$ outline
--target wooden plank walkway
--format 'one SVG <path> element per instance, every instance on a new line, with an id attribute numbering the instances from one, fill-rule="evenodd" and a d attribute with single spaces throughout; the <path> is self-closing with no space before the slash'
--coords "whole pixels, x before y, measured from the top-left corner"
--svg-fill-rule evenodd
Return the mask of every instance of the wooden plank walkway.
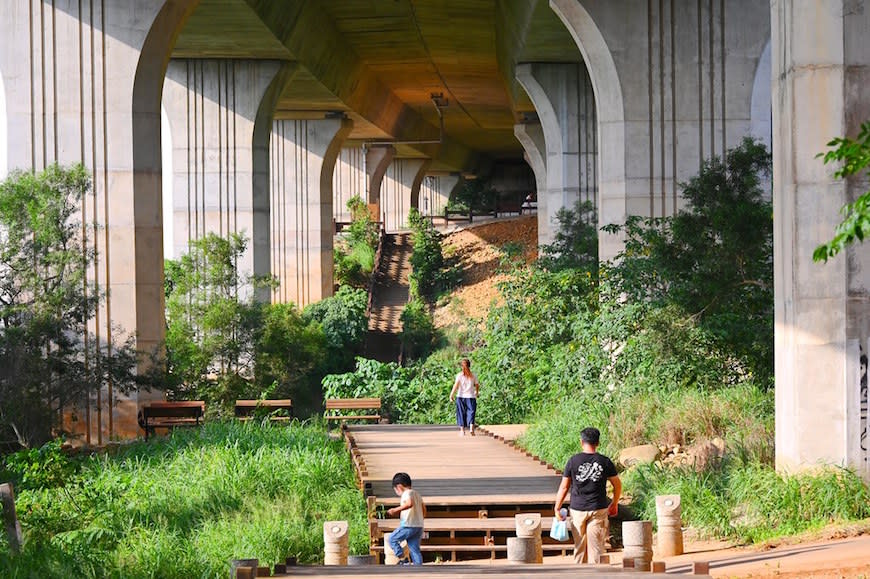
<path id="1" fill-rule="evenodd" d="M 481 433 L 476 436 L 459 436 L 457 427 L 438 425 L 351 425 L 347 432 L 361 453 L 367 472 L 361 482 L 371 484 L 371 494 L 375 496 L 377 504 L 394 505 L 399 502 L 391 487 L 392 475 L 400 471 L 407 472 L 428 506 L 543 505 L 553 504 L 561 477 L 552 468 L 512 447 L 506 442 Z"/>
<path id="2" fill-rule="evenodd" d="M 590 579 L 602 579 L 607 578 L 626 579 L 664 575 L 618 569 L 608 566 L 594 565 L 425 565 L 421 567 L 380 566 L 372 567 L 290 567 L 282 577 L 332 577 L 338 579 L 347 579 L 363 577 L 391 577 L 398 578 L 437 577 L 443 579 L 466 579 L 482 576 L 514 577 L 519 578 L 530 577 L 559 579 L 563 578 L 590 577 Z M 699 579 L 703 576 L 693 576 Z"/>

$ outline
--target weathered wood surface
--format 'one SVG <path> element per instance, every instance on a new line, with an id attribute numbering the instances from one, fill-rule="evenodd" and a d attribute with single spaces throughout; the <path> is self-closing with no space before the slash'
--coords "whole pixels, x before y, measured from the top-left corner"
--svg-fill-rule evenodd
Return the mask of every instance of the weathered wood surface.
<path id="1" fill-rule="evenodd" d="M 470 579 L 482 576 L 517 577 L 561 578 L 591 577 L 598 578 L 629 579 L 654 576 L 649 572 L 640 572 L 616 569 L 608 565 L 536 565 L 538 566 L 501 564 L 495 565 L 483 565 L 447 564 L 445 565 L 425 565 L 418 567 L 384 566 L 368 567 L 299 567 L 289 568 L 286 577 L 310 577 L 319 576 L 346 579 L 365 577 L 391 577 L 402 578 L 439 577 L 445 579 Z M 694 576 L 699 578 L 708 576 Z"/>
<path id="2" fill-rule="evenodd" d="M 399 502 L 391 486 L 392 476 L 397 472 L 407 472 L 428 506 L 509 505 L 550 505 L 554 499 L 561 477 L 539 461 L 490 436 L 459 436 L 457 427 L 437 425 L 357 425 L 349 427 L 348 432 L 363 457 L 368 474 L 362 480 L 370 485 L 378 504 L 393 505 Z"/>
<path id="3" fill-rule="evenodd" d="M 442 517 L 434 518 L 430 517 L 424 520 L 424 530 L 429 531 L 460 531 L 473 530 L 514 532 L 516 525 L 514 517 L 499 517 L 482 519 L 472 518 L 450 518 Z M 381 519 L 377 521 L 379 529 L 383 532 L 389 532 L 398 528 L 399 520 L 391 517 L 391 519 Z M 552 525 L 552 517 L 545 517 L 541 519 L 542 530 L 549 531 Z"/>

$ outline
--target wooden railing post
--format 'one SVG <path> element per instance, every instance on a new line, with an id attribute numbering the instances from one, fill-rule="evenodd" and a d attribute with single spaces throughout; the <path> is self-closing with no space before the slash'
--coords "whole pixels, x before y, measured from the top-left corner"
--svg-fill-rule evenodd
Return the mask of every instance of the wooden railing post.
<path id="1" fill-rule="evenodd" d="M 0 503 L 2 503 L 2 516 L 3 524 L 11 552 L 18 552 L 22 544 L 22 537 L 20 524 L 16 513 L 13 487 L 11 483 L 0 484 Z"/>

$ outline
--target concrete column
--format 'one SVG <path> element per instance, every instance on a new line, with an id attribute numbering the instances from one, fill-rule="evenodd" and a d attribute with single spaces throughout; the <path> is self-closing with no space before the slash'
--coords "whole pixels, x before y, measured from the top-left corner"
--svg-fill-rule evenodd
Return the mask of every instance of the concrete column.
<path id="1" fill-rule="evenodd" d="M 90 322 L 87 355 L 93 362 L 128 336 L 134 337 L 137 349 L 148 355 L 159 347 L 164 337 L 160 125 L 160 100 L 164 74 L 176 36 L 198 1 L 137 0 L 134 7 L 128 0 L 37 1 L 7 0 L 1 24 L 0 72 L 6 91 L 8 130 L 7 168 L 39 170 L 52 163 L 82 163 L 93 173 L 94 191 L 83 200 L 80 219 L 88 225 L 87 251 L 95 251 L 96 263 L 88 275 L 106 296 L 96 318 Z M 79 409 L 79 421 L 69 426 L 84 430 L 85 441 L 100 443 L 112 437 L 137 435 L 136 417 L 137 401 L 161 397 L 158 392 L 119 396 L 110 384 Z"/>
<path id="2" fill-rule="evenodd" d="M 545 63 L 529 63 L 516 66 L 516 77 L 533 102 L 540 118 L 546 147 L 546 186 L 544 192 L 538 191 L 538 240 L 540 244 L 552 243 L 558 226 L 554 218 L 559 209 L 572 207 L 580 197 L 580 128 L 578 83 L 581 67 L 574 63 L 555 64 Z"/>
<path id="3" fill-rule="evenodd" d="M 173 255 L 177 258 L 188 251 L 188 243 L 211 233 L 225 237 L 231 234 L 243 234 L 249 241 L 248 249 L 238 263 L 241 274 L 269 275 L 269 210 L 268 179 L 258 181 L 257 186 L 267 190 L 254 191 L 254 130 L 257 114 L 265 94 L 281 65 L 276 61 L 174 59 L 167 70 L 163 93 L 163 104 L 170 122 L 173 147 L 173 224 L 174 242 Z M 255 144 L 257 148 L 267 149 L 269 134 L 262 130 L 258 136 L 265 142 Z"/>
<path id="4" fill-rule="evenodd" d="M 365 200 L 367 183 L 366 172 L 366 165 L 364 148 L 358 143 L 343 146 L 335 166 L 333 180 L 333 216 L 336 221 L 343 222 L 350 222 L 351 216 L 346 204 L 355 195 Z"/>
<path id="5" fill-rule="evenodd" d="M 514 133 L 524 150 L 524 158 L 531 168 L 535 176 L 536 189 L 539 195 L 546 191 L 547 176 L 546 147 L 544 136 L 543 129 L 540 123 L 522 123 L 514 125 Z"/>
<path id="6" fill-rule="evenodd" d="M 365 162 L 368 181 L 368 188 L 367 203 L 372 204 L 380 204 L 381 184 L 388 168 L 392 162 L 396 151 L 392 145 L 379 145 L 366 148 L 366 157 Z"/>
<path id="7" fill-rule="evenodd" d="M 273 125 L 271 145 L 272 178 L 271 191 L 272 221 L 271 225 L 272 271 L 280 283 L 272 298 L 274 302 L 293 302 L 301 306 L 320 300 L 333 294 L 333 187 L 334 169 L 343 142 L 352 129 L 352 121 L 342 118 L 330 118 L 318 120 L 276 120 Z"/>
<path id="8" fill-rule="evenodd" d="M 865 32 L 870 28 L 870 3 L 866 0 L 772 0 L 771 5 L 772 27 L 774 202 L 776 404 L 776 467 L 788 471 L 826 463 L 852 466 L 870 480 L 866 439 L 866 390 L 866 362 L 861 369 L 860 356 L 866 356 L 870 326 L 870 253 L 861 244 L 823 265 L 812 262 L 813 248 L 830 238 L 841 217 L 838 209 L 870 186 L 866 180 L 845 182 L 832 176 L 833 169 L 816 158 L 831 138 L 844 135 L 855 136 L 860 123 L 870 117 L 870 39 Z"/>
<path id="9" fill-rule="evenodd" d="M 428 159 L 415 159 L 394 159 L 390 165 L 382 182 L 380 195 L 381 203 L 381 212 L 385 219 L 385 227 L 388 232 L 394 232 L 407 228 L 407 216 L 411 207 L 417 207 L 421 182 L 429 163 Z"/>
<path id="10" fill-rule="evenodd" d="M 419 208 L 422 214 L 429 216 L 443 216 L 445 208 L 453 191 L 458 185 L 460 181 L 460 175 L 457 173 L 438 173 L 426 175 L 421 186 L 419 196 L 420 199 Z"/>

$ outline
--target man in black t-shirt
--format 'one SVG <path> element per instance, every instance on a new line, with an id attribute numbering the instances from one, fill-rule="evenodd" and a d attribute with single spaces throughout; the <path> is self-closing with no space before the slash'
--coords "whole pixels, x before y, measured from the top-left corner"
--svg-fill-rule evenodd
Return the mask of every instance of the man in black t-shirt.
<path id="1" fill-rule="evenodd" d="M 586 428 L 581 431 L 582 452 L 571 457 L 565 467 L 555 503 L 555 516 L 564 519 L 560 512 L 563 503 L 570 490 L 571 529 L 575 547 L 574 552 L 575 563 L 600 563 L 600 555 L 604 552 L 607 529 L 607 516 L 616 516 L 621 490 L 621 483 L 613 462 L 607 457 L 596 452 L 600 438 L 600 432 L 595 428 Z M 612 501 L 606 496 L 606 481 L 610 481 L 613 488 L 613 497 Z"/>

